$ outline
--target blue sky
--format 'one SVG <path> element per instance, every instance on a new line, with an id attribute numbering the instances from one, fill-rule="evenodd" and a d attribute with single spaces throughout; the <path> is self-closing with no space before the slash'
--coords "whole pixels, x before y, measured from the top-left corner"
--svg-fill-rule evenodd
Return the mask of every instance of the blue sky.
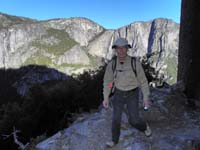
<path id="1" fill-rule="evenodd" d="M 180 24 L 180 12 L 181 0 L 0 0 L 0 12 L 18 16 L 22 16 L 40 20 L 43 20 L 55 18 L 85 17 L 88 18 L 96 22 L 104 27 L 108 29 L 116 29 L 118 28 L 136 21 L 146 21 L 161 17 L 171 19 Z"/>

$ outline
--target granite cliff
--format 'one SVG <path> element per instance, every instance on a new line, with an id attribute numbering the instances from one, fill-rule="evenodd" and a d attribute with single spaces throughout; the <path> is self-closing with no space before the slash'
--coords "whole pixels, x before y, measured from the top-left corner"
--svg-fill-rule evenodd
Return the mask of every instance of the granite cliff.
<path id="1" fill-rule="evenodd" d="M 129 50 L 129 55 L 133 56 L 133 55 L 142 57 L 148 55 L 148 58 L 153 67 L 159 72 L 159 75 L 164 75 L 163 78 L 169 83 L 175 83 L 177 74 L 177 64 L 179 33 L 179 25 L 171 20 L 160 18 L 145 22 L 135 22 L 115 30 L 109 30 L 94 22 L 86 18 L 53 19 L 49 20 L 41 21 L 34 20 L 27 18 L 12 16 L 1 13 L 0 16 L 0 68 L 17 68 L 31 64 L 40 65 L 45 65 L 48 67 L 54 68 L 69 75 L 83 72 L 85 70 L 94 69 L 103 64 L 113 56 L 114 52 L 111 48 L 113 41 L 118 37 L 123 37 L 127 39 L 133 48 Z"/>

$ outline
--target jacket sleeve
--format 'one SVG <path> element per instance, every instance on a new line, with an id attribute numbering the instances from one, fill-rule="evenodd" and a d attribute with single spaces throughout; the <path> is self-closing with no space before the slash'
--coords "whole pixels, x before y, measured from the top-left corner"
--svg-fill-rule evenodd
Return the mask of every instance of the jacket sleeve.
<path id="1" fill-rule="evenodd" d="M 112 61 L 110 61 L 106 67 L 106 68 L 103 81 L 103 92 L 104 100 L 108 100 L 109 99 L 109 95 L 111 91 L 110 87 L 109 89 L 109 85 L 112 81 L 113 83 L 114 77 L 112 69 Z"/>
<path id="2" fill-rule="evenodd" d="M 150 92 L 148 82 L 143 68 L 141 63 L 140 63 L 139 59 L 136 59 L 136 64 L 137 78 L 141 87 L 141 88 L 143 95 L 143 100 L 149 99 Z"/>

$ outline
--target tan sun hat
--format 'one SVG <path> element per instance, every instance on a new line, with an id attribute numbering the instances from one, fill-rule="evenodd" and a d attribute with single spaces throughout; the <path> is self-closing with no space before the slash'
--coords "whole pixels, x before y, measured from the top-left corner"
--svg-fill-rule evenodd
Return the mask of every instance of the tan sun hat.
<path id="1" fill-rule="evenodd" d="M 121 47 L 126 46 L 129 48 L 132 48 L 130 44 L 128 44 L 128 41 L 124 38 L 119 38 L 113 43 L 112 48 L 116 48 L 117 46 Z"/>

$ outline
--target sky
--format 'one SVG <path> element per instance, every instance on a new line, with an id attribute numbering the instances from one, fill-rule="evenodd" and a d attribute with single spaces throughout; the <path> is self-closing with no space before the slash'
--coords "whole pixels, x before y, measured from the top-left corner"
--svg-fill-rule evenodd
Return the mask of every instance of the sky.
<path id="1" fill-rule="evenodd" d="M 180 23 L 181 0 L 0 0 L 0 12 L 12 15 L 21 16 L 39 20 L 43 20 L 57 18 L 83 17 L 90 19 L 108 29 L 116 29 L 123 26 L 127 25 L 136 21 L 148 21 L 157 18 L 166 18 L 171 19 L 176 22 Z"/>

